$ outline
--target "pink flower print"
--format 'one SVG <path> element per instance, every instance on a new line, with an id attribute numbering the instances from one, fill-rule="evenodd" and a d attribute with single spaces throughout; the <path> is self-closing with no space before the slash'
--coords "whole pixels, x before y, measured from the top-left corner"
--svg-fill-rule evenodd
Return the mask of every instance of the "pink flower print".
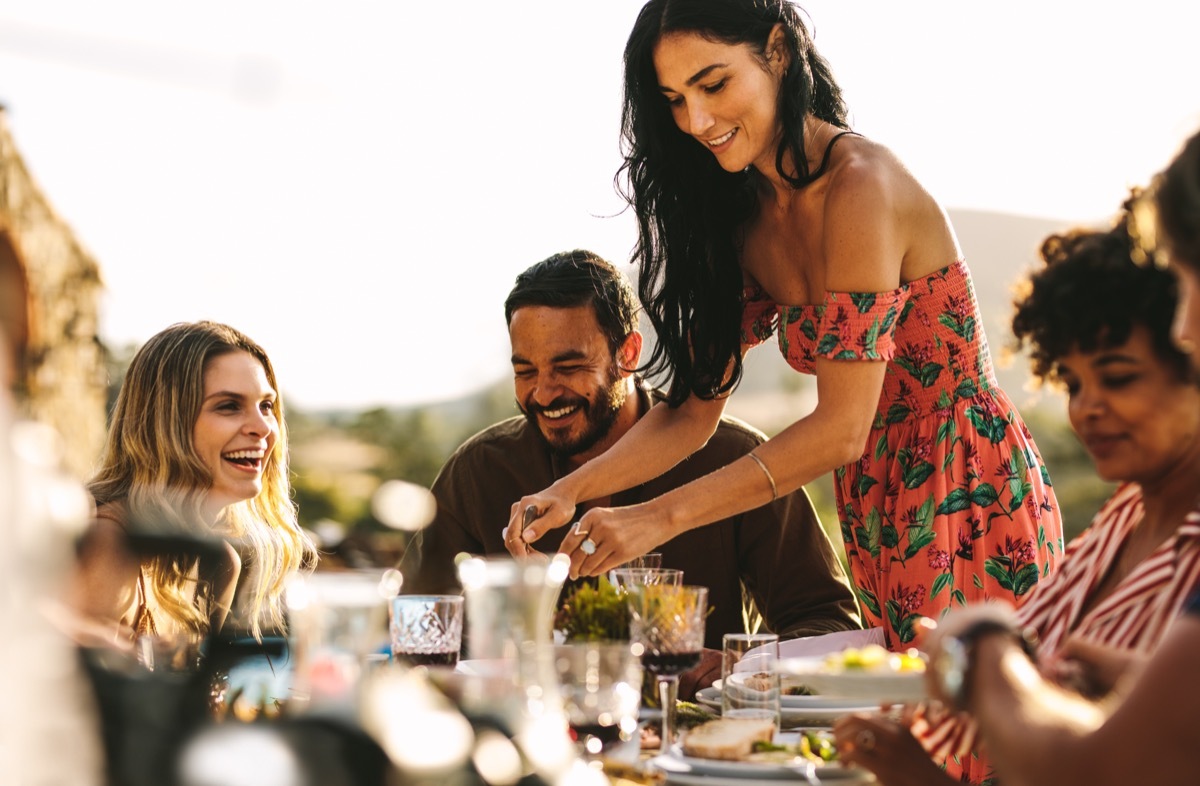
<path id="1" fill-rule="evenodd" d="M 929 565 L 931 569 L 941 571 L 948 570 L 951 565 L 951 556 L 949 552 L 938 548 L 935 546 L 929 550 Z"/>
<path id="2" fill-rule="evenodd" d="M 919 584 L 910 591 L 904 592 L 902 586 L 900 589 L 902 593 L 898 599 L 903 611 L 907 613 L 913 612 L 920 608 L 924 603 L 926 594 L 926 589 L 923 584 Z"/>

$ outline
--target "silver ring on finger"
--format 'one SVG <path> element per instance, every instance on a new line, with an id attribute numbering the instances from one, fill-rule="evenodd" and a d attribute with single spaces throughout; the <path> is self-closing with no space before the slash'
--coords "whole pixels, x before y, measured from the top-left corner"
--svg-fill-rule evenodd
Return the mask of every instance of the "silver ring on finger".
<path id="1" fill-rule="evenodd" d="M 595 554 L 598 545 L 589 537 L 582 541 L 579 547 L 582 552 L 589 556 Z"/>
<path id="2" fill-rule="evenodd" d="M 859 749 L 863 751 L 870 751 L 874 749 L 876 742 L 876 737 L 873 731 L 869 729 L 863 729 L 856 735 L 855 740 Z"/>

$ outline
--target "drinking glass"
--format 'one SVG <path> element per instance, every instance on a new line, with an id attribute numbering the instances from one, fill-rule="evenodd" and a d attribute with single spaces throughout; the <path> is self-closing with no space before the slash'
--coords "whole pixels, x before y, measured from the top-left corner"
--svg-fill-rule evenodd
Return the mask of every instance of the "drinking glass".
<path id="1" fill-rule="evenodd" d="M 707 615 L 707 587 L 660 584 L 643 584 L 627 587 L 632 642 L 642 648 L 642 664 L 644 669 L 655 675 L 662 711 L 662 752 L 667 753 L 673 740 L 674 721 L 679 674 L 699 664 L 704 641 L 705 619 Z"/>
<path id="2" fill-rule="evenodd" d="M 355 700 L 360 681 L 368 666 L 369 654 L 388 647 L 387 614 L 387 589 L 382 583 L 385 574 L 380 570 L 323 571 L 294 577 L 288 586 L 286 597 L 289 619 L 289 637 L 294 660 L 293 695 L 288 704 L 302 711 L 305 705 L 314 708 L 320 705 L 344 705 Z"/>
<path id="3" fill-rule="evenodd" d="M 722 683 L 722 717 L 768 718 L 774 721 L 778 730 L 780 721 L 780 709 L 779 636 L 772 633 L 726 634 L 723 638 Z"/>
<path id="4" fill-rule="evenodd" d="M 391 599 L 389 628 L 393 660 L 413 666 L 443 666 L 452 667 L 457 664 L 462 643 L 464 598 L 458 595 L 402 595 Z"/>
<path id="5" fill-rule="evenodd" d="M 635 568 L 650 568 L 657 569 L 662 567 L 662 554 L 659 552 L 650 552 L 622 564 L 616 569 Z"/>
<path id="6" fill-rule="evenodd" d="M 645 585 L 666 585 L 681 586 L 683 582 L 683 571 L 676 569 L 652 568 L 626 568 L 622 567 L 610 571 L 610 582 L 620 591 L 627 591 L 630 587 Z"/>
<path id="7" fill-rule="evenodd" d="M 555 658 L 560 690 L 572 735 L 585 758 L 602 756 L 635 763 L 639 750 L 637 730 L 642 678 L 641 662 L 629 642 L 582 642 L 555 647 Z"/>

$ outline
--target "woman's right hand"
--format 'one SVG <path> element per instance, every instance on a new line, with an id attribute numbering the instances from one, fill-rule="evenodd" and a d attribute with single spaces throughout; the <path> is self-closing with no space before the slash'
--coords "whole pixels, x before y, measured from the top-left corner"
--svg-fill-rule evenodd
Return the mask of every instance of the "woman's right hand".
<path id="1" fill-rule="evenodd" d="M 576 501 L 573 496 L 565 493 L 556 484 L 543 491 L 533 495 L 528 495 L 512 505 L 509 522 L 504 531 L 504 542 L 507 549 L 514 557 L 527 557 L 536 552 L 522 536 L 526 528 L 536 522 L 538 537 L 546 531 L 566 525 L 574 518 L 576 507 Z"/>

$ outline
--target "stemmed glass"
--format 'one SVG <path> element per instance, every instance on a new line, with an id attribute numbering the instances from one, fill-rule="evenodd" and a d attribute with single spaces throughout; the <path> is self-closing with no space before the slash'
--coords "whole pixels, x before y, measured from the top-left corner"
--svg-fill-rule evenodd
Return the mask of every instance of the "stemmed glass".
<path id="1" fill-rule="evenodd" d="M 683 572 L 677 569 L 644 567 L 621 567 L 610 571 L 609 581 L 618 591 L 626 592 L 633 587 L 643 585 L 670 585 L 679 586 L 683 584 Z"/>
<path id="2" fill-rule="evenodd" d="M 642 646 L 642 668 L 654 674 L 662 709 L 662 753 L 669 752 L 673 737 L 679 674 L 699 664 L 704 641 L 705 620 L 707 615 L 707 588 L 693 585 L 644 584 L 627 587 L 632 643 Z"/>

